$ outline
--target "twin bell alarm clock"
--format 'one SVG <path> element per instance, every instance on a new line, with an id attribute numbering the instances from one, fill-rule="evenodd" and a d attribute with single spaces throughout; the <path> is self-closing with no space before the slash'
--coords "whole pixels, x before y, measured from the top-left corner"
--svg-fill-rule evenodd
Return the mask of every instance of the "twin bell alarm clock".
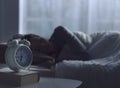
<path id="1" fill-rule="evenodd" d="M 30 64 L 31 65 L 33 58 L 32 52 L 29 46 L 30 46 L 30 42 L 24 39 L 25 40 L 21 40 L 15 39 L 15 40 L 8 42 L 8 46 L 5 53 L 5 59 L 6 63 L 10 69 L 11 69 L 16 72 L 18 72 L 23 69 L 25 70 L 25 69 L 29 68 Z"/>

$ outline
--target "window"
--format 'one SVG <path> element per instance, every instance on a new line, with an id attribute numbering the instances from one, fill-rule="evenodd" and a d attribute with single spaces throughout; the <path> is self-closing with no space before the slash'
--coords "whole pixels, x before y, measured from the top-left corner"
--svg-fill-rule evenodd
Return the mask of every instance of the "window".
<path id="1" fill-rule="evenodd" d="M 84 31 L 85 30 L 81 28 L 86 28 L 87 26 L 83 24 L 86 22 L 87 18 L 86 16 L 87 16 L 87 8 L 82 8 L 88 5 L 83 6 L 83 4 L 88 0 L 20 0 L 20 31 L 18 32 L 23 33 L 33 33 L 49 38 L 52 32 L 53 32 L 54 28 L 60 25 L 64 26 L 70 29 L 75 31 L 80 30 L 80 29 Z M 83 14 L 85 14 L 84 15 L 84 17 L 80 16 Z"/>
<path id="2" fill-rule="evenodd" d="M 104 32 L 113 30 L 115 31 L 119 31 L 120 25 L 120 0 L 20 0 L 20 29 L 19 33 L 34 33 L 44 37 L 49 38 L 53 31 L 55 27 L 59 26 L 60 25 L 64 26 L 73 31 L 82 31 L 86 33 L 90 34 L 94 32 Z"/>

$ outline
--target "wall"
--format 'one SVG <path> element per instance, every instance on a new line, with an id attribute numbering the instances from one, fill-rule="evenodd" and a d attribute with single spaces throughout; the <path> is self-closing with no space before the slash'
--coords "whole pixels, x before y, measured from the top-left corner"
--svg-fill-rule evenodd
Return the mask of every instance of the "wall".
<path id="1" fill-rule="evenodd" d="M 19 0 L 0 0 L 0 42 L 4 42 L 8 40 L 11 36 L 17 33 L 18 33 L 18 21 L 19 15 L 18 17 L 19 12 L 18 14 L 19 10 L 18 12 L 19 7 L 18 9 L 19 5 L 19 2 L 18 4 Z"/>

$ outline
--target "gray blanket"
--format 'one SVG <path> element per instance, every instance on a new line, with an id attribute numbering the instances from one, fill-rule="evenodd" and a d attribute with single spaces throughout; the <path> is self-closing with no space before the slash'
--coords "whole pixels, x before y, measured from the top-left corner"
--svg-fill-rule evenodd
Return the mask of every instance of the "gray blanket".
<path id="1" fill-rule="evenodd" d="M 79 53 L 75 54 L 73 53 L 75 52 L 73 49 L 71 53 L 68 46 L 70 45 L 66 45 L 63 49 L 59 56 L 59 58 L 63 58 L 64 60 L 61 62 L 56 64 L 55 71 L 55 73 L 57 77 L 61 77 L 73 79 L 77 79 L 83 81 L 83 83 L 82 87 L 85 88 L 120 88 L 120 75 L 119 77 L 120 71 L 120 33 L 116 32 L 112 32 L 114 33 L 105 33 L 100 36 L 99 39 L 97 34 L 96 37 L 99 40 L 95 39 L 94 40 L 95 36 L 91 36 L 92 42 L 87 43 L 89 44 L 86 44 L 88 48 L 85 50 L 93 57 L 89 60 L 83 61 L 79 55 Z M 67 58 L 71 58 L 72 56 L 72 60 L 65 59 Z"/>

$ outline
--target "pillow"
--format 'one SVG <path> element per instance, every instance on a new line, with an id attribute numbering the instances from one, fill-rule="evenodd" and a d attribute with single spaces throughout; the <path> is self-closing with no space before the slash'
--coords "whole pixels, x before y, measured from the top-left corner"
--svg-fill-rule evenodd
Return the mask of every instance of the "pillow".
<path id="1" fill-rule="evenodd" d="M 93 59 L 97 58 L 101 58 L 109 56 L 114 54 L 120 50 L 120 33 L 113 32 L 111 33 L 105 34 L 104 36 L 89 48 L 88 52 L 93 58 Z"/>

